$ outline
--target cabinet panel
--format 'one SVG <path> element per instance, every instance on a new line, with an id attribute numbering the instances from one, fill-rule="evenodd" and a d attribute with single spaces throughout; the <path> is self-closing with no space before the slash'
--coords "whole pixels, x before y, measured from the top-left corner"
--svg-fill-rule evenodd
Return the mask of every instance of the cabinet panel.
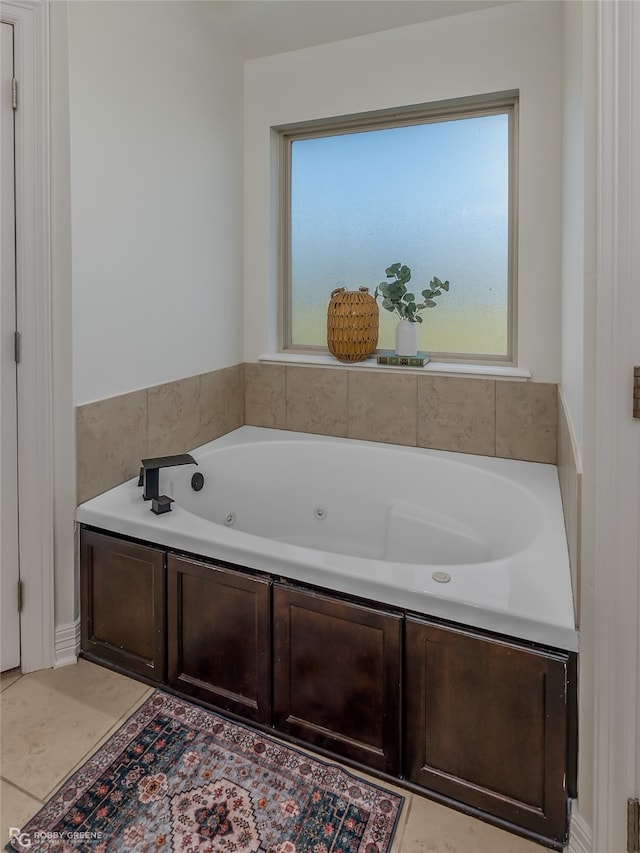
<path id="1" fill-rule="evenodd" d="M 309 592 L 284 586 L 275 586 L 274 591 L 274 724 L 279 729 L 315 745 L 389 773 L 398 774 L 400 767 L 401 615 L 380 611 Z"/>
<path id="2" fill-rule="evenodd" d="M 129 542 L 111 536 L 83 530 L 81 536 L 82 649 L 87 655 L 160 682 L 165 681 L 165 604 L 164 551 Z"/>
<path id="3" fill-rule="evenodd" d="M 167 682 L 182 694 L 278 730 L 308 744 L 392 776 L 400 776 L 452 804 L 460 804 L 558 847 L 567 840 L 568 796 L 575 796 L 575 655 L 488 636 L 467 628 L 436 624 L 428 618 L 346 600 L 329 592 L 313 591 L 236 567 L 224 567 L 82 528 L 81 539 L 82 648 L 86 657 L 158 682 Z"/>
<path id="4" fill-rule="evenodd" d="M 568 656 L 543 652 L 408 618 L 406 624 L 406 760 L 409 780 L 550 838 L 564 841 L 567 831 L 567 793 L 566 784 L 568 728 L 567 683 Z"/>
<path id="5" fill-rule="evenodd" d="M 171 555 L 168 560 L 168 675 L 171 686 L 182 692 L 261 723 L 268 723 L 270 719 L 270 687 L 271 679 L 270 656 L 270 580 Z"/>

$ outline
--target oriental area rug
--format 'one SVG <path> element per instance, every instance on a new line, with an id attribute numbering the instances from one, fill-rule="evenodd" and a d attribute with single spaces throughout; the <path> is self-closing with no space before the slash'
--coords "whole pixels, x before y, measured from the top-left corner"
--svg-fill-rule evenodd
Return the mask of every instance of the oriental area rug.
<path id="1" fill-rule="evenodd" d="M 6 850 L 55 853 L 82 851 L 89 853 L 173 853 L 389 853 L 404 798 L 362 779 L 333 764 L 312 757 L 248 727 L 157 690 L 53 796 L 40 811 L 8 844 Z"/>

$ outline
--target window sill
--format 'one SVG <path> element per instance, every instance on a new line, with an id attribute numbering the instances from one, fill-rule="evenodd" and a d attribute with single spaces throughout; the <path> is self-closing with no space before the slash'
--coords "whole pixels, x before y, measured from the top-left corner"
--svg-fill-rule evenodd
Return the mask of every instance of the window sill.
<path id="1" fill-rule="evenodd" d="M 378 365 L 374 357 L 355 363 L 341 362 L 330 355 L 299 353 L 287 353 L 279 352 L 260 355 L 258 359 L 260 362 L 283 363 L 292 365 L 328 367 L 345 367 L 358 370 L 363 369 L 376 369 L 382 371 L 404 372 L 468 377 L 472 376 L 517 381 L 525 381 L 531 379 L 531 373 L 526 370 L 511 366 L 489 365 L 466 363 L 429 362 L 423 367 L 402 367 Z"/>

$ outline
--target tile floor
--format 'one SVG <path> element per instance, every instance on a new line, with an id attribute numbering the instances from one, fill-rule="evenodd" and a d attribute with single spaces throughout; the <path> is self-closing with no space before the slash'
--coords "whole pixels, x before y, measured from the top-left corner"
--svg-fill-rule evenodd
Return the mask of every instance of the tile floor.
<path id="1" fill-rule="evenodd" d="M 21 827 L 35 813 L 56 789 L 132 712 L 151 693 L 151 688 L 81 659 L 76 665 L 23 675 L 16 672 L 2 674 L 1 689 L 0 817 L 0 850 L 8 840 L 10 827 Z M 392 853 L 529 853 L 541 853 L 544 848 L 403 790 L 406 799 Z"/>

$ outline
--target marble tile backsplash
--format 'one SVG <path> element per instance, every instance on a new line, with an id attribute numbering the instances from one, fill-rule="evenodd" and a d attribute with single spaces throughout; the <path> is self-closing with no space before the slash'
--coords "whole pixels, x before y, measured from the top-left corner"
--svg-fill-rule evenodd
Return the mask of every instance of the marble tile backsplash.
<path id="1" fill-rule="evenodd" d="M 392 374 L 374 371 L 347 371 L 348 387 L 347 418 L 347 437 L 352 438 L 400 444 L 417 445 L 417 376 L 409 373 Z"/>
<path id="2" fill-rule="evenodd" d="M 498 381 L 496 385 L 496 442 L 495 455 L 501 457 L 555 463 L 557 458 L 557 384 L 549 383 Z"/>
<path id="3" fill-rule="evenodd" d="M 148 419 L 147 390 L 141 390 L 105 399 L 76 408 L 76 499 L 78 504 L 131 478 L 139 470 L 140 460 L 148 455 L 149 442 L 147 432 Z"/>
<path id="4" fill-rule="evenodd" d="M 314 371 L 312 376 L 306 367 L 300 366 L 288 367 L 286 375 L 285 412 L 287 429 L 343 437 L 347 437 L 347 396 L 348 386 L 346 373 L 338 369 L 327 368 L 321 371 Z"/>
<path id="5" fill-rule="evenodd" d="M 79 504 L 137 475 L 142 458 L 184 452 L 241 426 L 244 422 L 244 365 L 235 366 L 90 403 L 76 407 L 76 499 Z"/>
<path id="6" fill-rule="evenodd" d="M 516 382 L 489 379 L 428 376 L 401 371 L 351 369 L 342 365 L 334 368 L 252 363 L 218 370 L 79 406 L 76 412 L 77 498 L 78 504 L 136 475 L 143 457 L 184 452 L 245 424 L 283 429 L 549 463 L 556 464 L 557 418 L 557 387 L 554 383 Z"/>
<path id="7" fill-rule="evenodd" d="M 496 381 L 481 379 L 419 376 L 418 389 L 417 440 L 418 446 L 444 450 L 459 448 L 471 453 L 491 456 L 495 455 L 496 437 Z"/>
<path id="8" fill-rule="evenodd" d="M 557 432 L 557 385 L 552 383 L 523 382 L 472 378 L 430 376 L 398 371 L 294 366 L 256 363 L 245 365 L 245 423 L 255 425 L 471 453 L 555 464 Z"/>

